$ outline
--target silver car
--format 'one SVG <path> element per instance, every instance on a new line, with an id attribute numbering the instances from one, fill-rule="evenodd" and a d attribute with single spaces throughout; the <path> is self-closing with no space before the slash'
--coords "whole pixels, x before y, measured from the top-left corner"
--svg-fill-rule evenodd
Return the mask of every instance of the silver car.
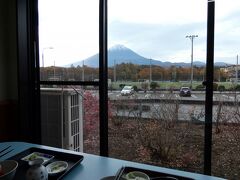
<path id="1" fill-rule="evenodd" d="M 134 93 L 134 89 L 133 86 L 123 86 L 125 87 L 121 90 L 121 94 L 122 96 L 127 95 L 125 96 L 129 95 L 132 95 Z"/>

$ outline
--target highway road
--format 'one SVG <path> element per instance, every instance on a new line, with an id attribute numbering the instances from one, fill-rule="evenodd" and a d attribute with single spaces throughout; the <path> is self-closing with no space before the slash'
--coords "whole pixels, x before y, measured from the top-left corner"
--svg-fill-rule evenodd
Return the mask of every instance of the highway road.
<path id="1" fill-rule="evenodd" d="M 176 117 L 176 111 L 178 120 L 183 120 L 187 121 L 192 120 L 200 122 L 203 122 L 205 119 L 204 115 L 205 107 L 204 103 L 205 99 L 205 93 L 201 92 L 193 92 L 191 97 L 180 97 L 178 92 L 168 93 L 170 92 L 155 92 L 157 93 L 149 92 L 145 93 L 143 92 L 139 92 L 129 96 L 122 96 L 120 91 L 108 92 L 109 98 L 113 103 L 123 102 L 123 104 L 128 105 L 130 101 L 127 100 L 137 100 L 135 104 L 135 108 L 131 108 L 119 109 L 115 113 L 115 115 L 123 117 L 130 117 L 153 118 L 160 118 L 164 115 L 165 117 L 167 113 L 170 119 L 174 113 Z M 226 93 L 215 92 L 213 98 L 215 102 L 223 101 L 224 102 L 231 102 L 240 101 L 240 94 L 232 93 L 224 92 Z M 217 102 L 213 107 L 213 121 L 216 121 L 219 106 Z M 223 107 L 222 111 L 227 108 L 230 113 L 236 107 L 232 106 L 230 107 Z M 148 110 L 144 111 L 142 106 L 148 106 Z M 168 99 L 174 100 L 167 104 L 165 100 L 170 100 Z M 180 101 L 174 101 L 178 99 Z"/>
<path id="2" fill-rule="evenodd" d="M 145 92 L 147 93 L 141 92 L 136 92 L 132 95 L 128 96 L 122 96 L 120 92 L 121 91 L 109 91 L 108 94 L 108 96 L 110 100 L 129 99 L 167 99 L 172 98 L 170 99 L 188 100 L 192 100 L 205 101 L 205 92 L 198 91 L 194 92 L 195 91 L 192 92 L 191 97 L 180 97 L 178 91 L 175 91 L 172 93 L 165 91 L 155 92 Z M 235 93 L 231 92 L 215 92 L 214 91 L 213 100 L 222 101 L 231 101 L 240 100 L 240 94 L 239 92 Z"/>

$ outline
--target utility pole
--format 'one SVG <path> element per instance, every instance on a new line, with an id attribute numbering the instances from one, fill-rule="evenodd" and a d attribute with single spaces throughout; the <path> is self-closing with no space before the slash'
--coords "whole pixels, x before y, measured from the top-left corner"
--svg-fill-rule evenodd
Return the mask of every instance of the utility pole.
<path id="1" fill-rule="evenodd" d="M 44 69 L 44 50 L 43 48 L 42 55 L 42 66 Z"/>
<path id="2" fill-rule="evenodd" d="M 48 49 L 55 49 L 52 47 L 44 47 L 42 50 L 42 66 L 44 69 L 44 51 Z"/>
<path id="3" fill-rule="evenodd" d="M 174 80 L 176 83 L 176 78 L 177 74 L 176 70 L 176 66 L 174 66 Z"/>
<path id="4" fill-rule="evenodd" d="M 221 69 L 219 69 L 219 82 L 221 82 Z"/>
<path id="5" fill-rule="evenodd" d="M 116 60 L 114 58 L 114 82 L 116 82 Z"/>
<path id="6" fill-rule="evenodd" d="M 187 35 L 186 38 L 189 38 L 191 41 L 191 83 L 190 88 L 192 89 L 193 75 L 193 42 L 194 38 L 198 37 L 198 35 Z"/>
<path id="7" fill-rule="evenodd" d="M 85 78 L 84 77 L 84 61 L 83 59 L 82 68 L 82 80 L 83 82 Z"/>
<path id="8" fill-rule="evenodd" d="M 235 67 L 236 71 L 236 80 L 235 81 L 237 85 L 238 79 L 238 55 L 237 55 L 236 68 Z"/>
<path id="9" fill-rule="evenodd" d="M 55 81 L 56 81 L 55 76 L 55 61 L 54 59 L 54 64 L 53 69 L 54 67 L 53 71 L 54 69 L 54 76 L 53 74 L 54 80 Z"/>
<path id="10" fill-rule="evenodd" d="M 152 81 L 152 59 L 150 57 L 150 77 L 149 80 L 151 84 Z"/>

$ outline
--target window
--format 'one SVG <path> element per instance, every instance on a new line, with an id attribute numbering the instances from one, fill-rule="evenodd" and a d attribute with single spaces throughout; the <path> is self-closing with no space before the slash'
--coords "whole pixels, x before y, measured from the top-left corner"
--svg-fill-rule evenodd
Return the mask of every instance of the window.
<path id="1" fill-rule="evenodd" d="M 38 43 L 36 7 L 36 1 L 29 1 L 23 0 L 18 2 L 18 28 L 20 89 L 19 98 L 21 106 L 21 119 L 25 120 L 21 127 L 21 133 L 25 136 L 32 135 L 30 141 L 35 142 L 40 139 L 39 127 L 42 122 L 37 120 L 39 112 L 38 101 L 42 97 L 41 102 L 51 107 L 58 107 L 66 102 L 68 108 L 56 115 L 63 117 L 68 115 L 70 119 L 69 124 L 61 122 L 64 130 L 68 125 L 72 130 L 61 132 L 64 138 L 69 132 L 72 137 L 72 150 L 81 151 L 79 131 L 81 124 L 78 120 L 81 114 L 78 105 L 81 101 L 80 93 L 89 90 L 92 97 L 99 98 L 99 137 L 100 155 L 115 157 L 154 164 L 154 160 L 159 158 L 159 149 L 154 149 L 157 143 L 162 142 L 166 145 L 172 145 L 173 140 L 182 136 L 180 145 L 174 144 L 174 151 L 169 151 L 176 158 L 173 162 L 162 159 L 161 166 L 170 167 L 203 173 L 199 166 L 204 169 L 204 173 L 229 178 L 239 178 L 238 170 L 239 159 L 237 155 L 238 133 L 238 108 L 238 77 L 237 54 L 234 50 L 238 40 L 236 17 L 239 6 L 238 2 L 225 4 L 219 0 L 216 7 L 216 30 L 214 31 L 214 1 L 208 1 L 208 6 L 204 2 L 176 1 L 174 6 L 179 8 L 171 13 L 173 6 L 166 8 L 168 2 L 161 0 L 162 6 L 154 6 L 155 0 L 149 1 L 142 6 L 145 1 L 117 1 L 109 0 L 109 14 L 107 19 L 107 0 L 96 1 L 96 5 L 90 4 L 88 13 L 96 13 L 95 17 L 99 18 L 99 39 L 96 35 L 90 34 L 95 37 L 94 46 L 99 48 L 99 69 L 87 75 L 87 64 L 84 59 L 84 66 L 75 67 L 70 65 L 68 71 L 60 71 L 59 66 L 64 70 L 65 65 L 58 62 L 56 57 L 57 46 L 50 44 L 39 46 L 40 57 L 36 57 L 36 62 L 32 61 Z M 175 61 L 174 57 L 186 57 L 190 63 L 191 45 L 194 45 L 194 63 L 199 58 L 204 58 L 207 51 L 207 68 L 199 68 L 196 64 L 190 68 L 179 67 L 177 63 L 166 69 L 157 67 L 154 60 L 158 58 L 154 53 L 171 60 Z M 206 91 L 206 105 L 204 109 L 203 105 L 181 104 L 185 99 L 199 97 L 193 93 Z M 226 64 L 228 58 L 234 59 L 233 65 L 213 68 L 213 57 L 214 33 L 216 33 L 216 60 L 221 57 Z M 179 89 L 172 88 L 177 81 L 184 81 L 183 87 L 189 86 L 189 81 L 192 82 L 191 91 L 191 97 L 178 97 Z M 138 66 L 129 58 L 122 56 L 111 59 L 112 52 L 127 50 L 133 53 L 135 57 L 139 54 Z M 151 115 L 156 119 L 167 119 L 174 120 L 184 118 L 191 119 L 191 123 L 185 123 L 172 121 L 160 124 L 153 120 L 145 120 Z M 120 96 L 119 91 L 126 85 L 133 85 L 134 93 L 128 96 Z M 194 138 L 185 139 L 191 134 L 184 135 L 182 130 L 188 130 L 197 137 L 197 143 L 193 145 Z M 147 148 L 149 141 L 144 140 L 150 137 L 155 137 L 149 145 L 153 150 L 150 154 Z M 154 36 L 163 32 L 171 34 L 167 36 L 162 35 L 163 42 Z M 146 48 L 141 47 L 144 43 L 138 43 L 138 47 L 133 44 L 136 39 L 144 42 Z M 171 49 L 181 43 L 174 51 L 178 53 L 171 57 Z M 158 43 L 159 50 L 151 51 L 154 43 Z M 206 80 L 206 87 L 194 82 Z M 154 24 L 155 20 L 168 20 L 163 23 Z M 138 151 L 132 152 L 130 148 L 120 149 L 123 147 L 134 147 Z M 46 89 L 57 90 L 54 96 Z M 149 62 L 145 65 L 141 63 L 144 57 Z M 51 68 L 45 71 L 48 59 Z M 190 13 L 185 17 L 183 7 Z M 175 39 L 175 34 L 182 33 L 181 37 Z M 130 142 L 131 138 L 137 136 L 137 141 Z M 41 75 L 40 80 L 35 75 L 35 71 Z M 134 18 L 141 17 L 139 22 L 134 22 Z M 171 24 L 171 20 L 180 20 L 175 24 Z M 147 7 L 153 11 L 145 14 Z M 224 92 L 224 90 L 233 87 L 232 91 Z M 184 22 L 194 20 L 192 25 Z M 100 11 L 91 11 L 98 6 Z M 198 2 L 203 4 L 194 9 Z M 187 32 L 191 27 L 196 31 Z M 189 25 L 184 30 L 181 25 Z M 186 46 L 186 50 L 176 51 Z M 211 83 L 213 79 L 219 87 Z M 212 108 L 211 97 L 215 101 Z M 222 171 L 218 170 L 225 167 L 230 167 Z M 53 108 L 48 108 L 47 110 L 58 111 Z M 49 113 L 48 118 L 55 120 Z M 148 31 L 148 37 L 142 34 Z M 207 43 L 207 49 L 204 49 L 203 45 Z M 164 13 L 160 18 L 157 13 Z M 196 17 L 194 13 L 202 14 Z M 78 18 L 73 24 L 78 24 Z M 109 50 L 107 53 L 107 44 L 109 44 Z M 119 59 L 125 60 L 119 64 Z M 202 124 L 204 117 L 207 121 Z M 48 4 L 48 8 L 55 7 Z M 208 19 L 207 23 L 201 19 Z M 228 44 L 227 48 L 221 44 Z M 109 122 L 105 120 L 109 115 Z M 131 12 L 131 16 L 128 15 L 127 11 Z M 115 147 L 116 141 L 120 143 Z M 44 91 L 39 91 L 39 86 Z M 163 152 L 168 152 L 164 147 Z M 202 24 L 208 24 L 207 28 Z M 159 30 L 155 35 L 155 29 Z M 164 47 L 169 49 L 162 51 Z M 223 80 L 228 82 L 222 84 Z M 143 95 L 141 100 L 139 94 Z M 108 110 L 104 109 L 108 105 Z M 157 113 L 152 113 L 153 109 Z M 181 116 L 186 113 L 186 117 Z M 140 141 L 142 146 L 138 146 Z M 149 106 L 150 101 L 153 105 Z M 99 47 L 95 46 L 99 43 Z"/>
<path id="2" fill-rule="evenodd" d="M 213 117 L 214 122 L 212 129 L 213 140 L 212 143 L 212 174 L 217 176 L 224 177 L 228 179 L 240 179 L 240 166 L 239 168 L 240 161 L 239 150 L 240 130 L 239 121 L 240 123 L 239 112 L 239 69 L 238 61 L 239 49 L 236 44 L 239 44 L 239 33 L 236 33 L 240 27 L 238 23 L 236 22 L 239 16 L 237 11 L 240 7 L 240 3 L 234 1 L 227 5 L 226 6 L 225 2 L 220 0 L 216 2 L 216 7 L 215 50 L 215 60 L 216 62 L 214 68 L 214 99 L 215 103 Z"/>
<path id="3" fill-rule="evenodd" d="M 99 87 L 97 79 L 99 79 L 99 55 L 97 55 L 99 50 L 98 46 L 99 38 L 99 5 L 97 0 L 88 2 L 72 0 L 70 1 L 38 0 L 39 18 L 39 43 L 40 87 L 41 117 L 41 134 L 42 144 L 78 151 L 99 154 Z"/>
<path id="4" fill-rule="evenodd" d="M 99 7 L 97 0 L 89 1 L 89 2 L 73 0 L 67 2 L 65 1 L 59 1 L 53 0 L 49 1 L 45 0 L 39 0 L 39 47 L 40 79 L 42 81 L 92 81 L 99 78 L 99 58 L 97 55 L 99 50 L 98 46 L 99 38 L 99 27 L 98 23 Z"/>
<path id="5" fill-rule="evenodd" d="M 206 63 L 207 15 L 207 3 L 200 1 L 187 1 L 131 0 L 109 0 L 108 7 L 109 12 L 108 17 L 108 39 L 109 49 L 108 53 L 109 73 L 109 78 L 112 78 L 111 86 L 113 90 L 109 95 L 110 102 L 109 107 L 110 114 L 109 119 L 109 155 L 112 157 L 189 171 L 203 173 L 204 150 L 204 111 L 205 91 L 202 85 Z M 191 59 L 191 47 L 194 46 L 193 59 Z M 125 87 L 134 87 L 134 93 L 133 93 Z M 193 65 L 191 68 L 191 60 L 193 60 Z"/>

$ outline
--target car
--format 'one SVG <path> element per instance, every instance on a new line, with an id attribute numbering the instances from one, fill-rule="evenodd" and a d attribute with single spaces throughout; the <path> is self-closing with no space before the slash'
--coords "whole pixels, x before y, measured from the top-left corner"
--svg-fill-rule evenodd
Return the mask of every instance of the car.
<path id="1" fill-rule="evenodd" d="M 122 96 L 127 95 L 125 96 L 130 95 L 134 94 L 134 90 L 133 86 L 123 86 L 125 87 L 121 90 L 121 94 Z"/>
<path id="2" fill-rule="evenodd" d="M 186 96 L 190 97 L 191 95 L 191 89 L 188 87 L 181 87 L 180 90 L 180 96 Z"/>

